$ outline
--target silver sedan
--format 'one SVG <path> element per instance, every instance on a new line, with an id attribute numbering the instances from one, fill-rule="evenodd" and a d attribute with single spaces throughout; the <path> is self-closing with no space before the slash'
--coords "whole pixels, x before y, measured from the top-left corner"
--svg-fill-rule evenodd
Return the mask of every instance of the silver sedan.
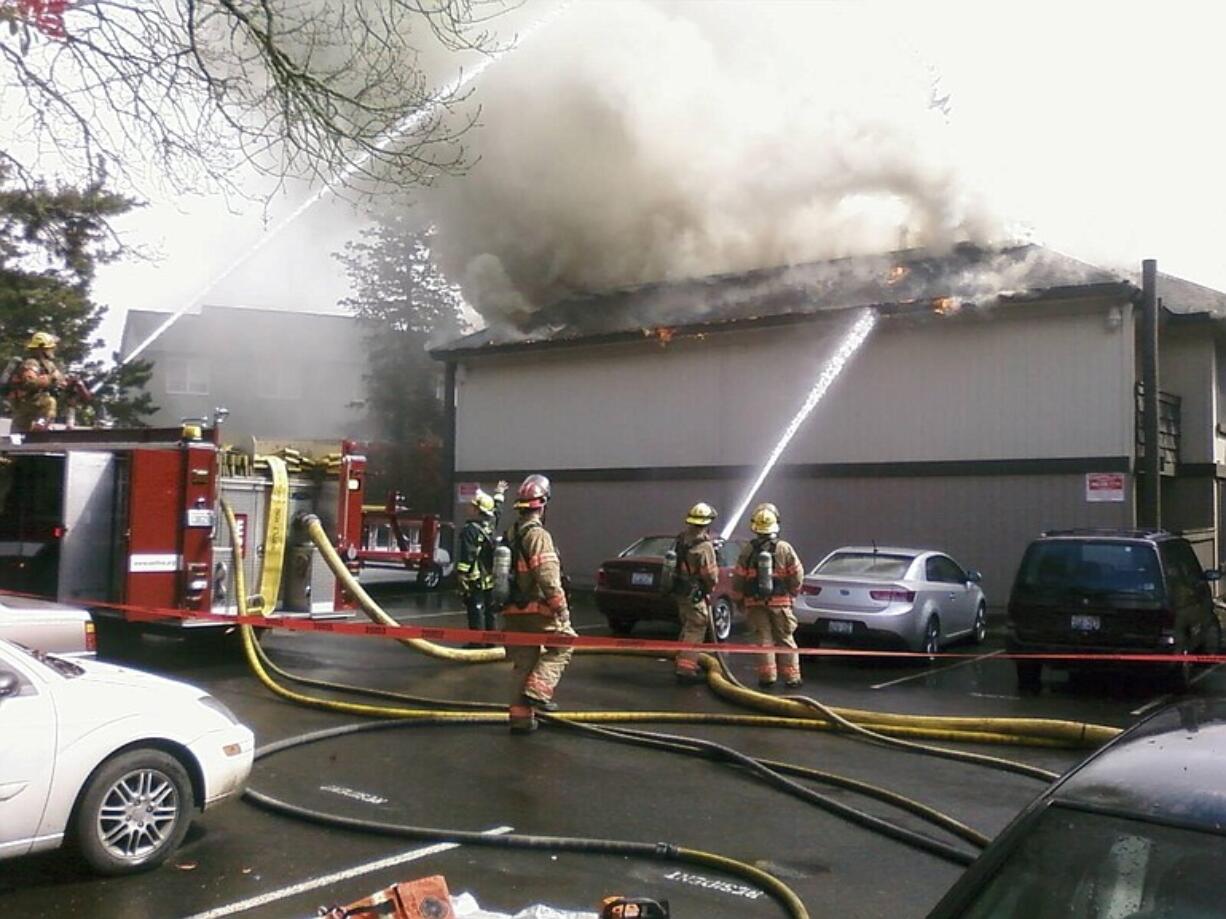
<path id="1" fill-rule="evenodd" d="M 935 551 L 900 548 L 848 546 L 832 551 L 806 576 L 794 609 L 799 625 L 812 626 L 818 639 L 850 644 L 902 644 L 908 649 L 935 655 L 948 642 L 967 636 L 977 643 L 986 637 L 986 600 L 980 585 L 980 572 L 964 569 L 947 554 Z"/>

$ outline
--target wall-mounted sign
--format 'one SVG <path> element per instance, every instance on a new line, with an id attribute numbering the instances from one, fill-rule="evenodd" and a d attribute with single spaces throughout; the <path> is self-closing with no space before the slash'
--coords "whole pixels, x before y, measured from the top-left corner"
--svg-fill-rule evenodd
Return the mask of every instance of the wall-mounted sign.
<path id="1" fill-rule="evenodd" d="M 457 495 L 456 500 L 458 504 L 467 504 L 473 500 L 480 489 L 480 482 L 462 482 L 457 484 Z"/>
<path id="2" fill-rule="evenodd" d="M 1126 477 L 1124 473 L 1087 473 L 1085 477 L 1086 502 L 1123 502 L 1125 498 Z"/>

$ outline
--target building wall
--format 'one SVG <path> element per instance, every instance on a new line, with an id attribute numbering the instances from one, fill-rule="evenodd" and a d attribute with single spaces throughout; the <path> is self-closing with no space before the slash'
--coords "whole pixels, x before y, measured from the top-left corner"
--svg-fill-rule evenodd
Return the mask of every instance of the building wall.
<path id="1" fill-rule="evenodd" d="M 976 476 L 849 478 L 780 477 L 763 489 L 760 498 L 778 503 L 783 513 L 783 536 L 794 543 L 808 569 L 838 545 L 873 543 L 944 549 L 966 567 L 980 569 L 990 604 L 1004 605 L 1020 557 L 1028 541 L 1044 530 L 1080 526 L 1114 527 L 1131 525 L 1130 503 L 1087 503 L 1083 475 Z M 688 505 L 697 500 L 709 500 L 726 513 L 740 493 L 740 482 L 685 479 L 676 481 L 601 482 L 593 481 L 556 482 L 547 521 L 556 538 L 568 573 L 579 584 L 592 584 L 598 565 L 644 534 L 677 532 Z"/>
<path id="2" fill-rule="evenodd" d="M 1216 399 L 1217 377 L 1214 339 L 1209 330 L 1200 326 L 1167 326 L 1162 330 L 1159 356 L 1160 390 L 1181 397 L 1181 432 L 1180 455 L 1181 463 L 1205 464 L 1215 462 L 1217 412 Z"/>
<path id="3" fill-rule="evenodd" d="M 235 443 L 251 436 L 273 439 L 336 439 L 365 436 L 365 359 L 359 323 L 353 317 L 205 306 L 199 314 L 185 315 L 141 355 L 155 364 L 148 389 L 159 410 L 148 422 L 157 425 L 176 425 L 185 417 L 212 417 L 216 405 L 230 409 L 223 437 Z M 128 352 L 143 336 L 142 321 L 161 320 L 162 314 L 136 313 L 125 328 L 123 351 Z M 182 392 L 186 388 L 207 392 Z"/>
<path id="4" fill-rule="evenodd" d="M 1127 304 L 1086 303 L 1012 309 L 1011 313 L 924 322 L 889 321 L 879 327 L 799 433 L 780 467 L 757 496 L 783 508 L 785 528 L 809 566 L 835 546 L 856 542 L 940 547 L 983 574 L 992 603 L 1003 603 L 1026 541 L 1047 528 L 1132 525 L 1134 494 L 1129 474 L 1123 502 L 1088 503 L 1085 472 L 1128 470 L 1134 436 L 1132 307 Z M 665 349 L 651 342 L 530 352 L 466 361 L 457 373 L 457 478 L 492 486 L 499 473 L 511 479 L 531 471 L 555 472 L 555 498 L 549 514 L 569 570 L 577 583 L 591 583 L 598 563 L 648 532 L 674 532 L 690 503 L 707 499 L 728 515 L 842 336 L 845 324 L 821 323 L 676 340 Z M 1119 307 L 1123 321 L 1108 320 L 1110 306 Z"/>
<path id="5" fill-rule="evenodd" d="M 508 355 L 464 362 L 457 375 L 457 469 L 543 468 L 568 469 L 749 465 L 761 462 L 809 390 L 846 327 L 841 323 L 823 322 L 676 340 L 666 348 L 649 342 Z M 1104 321 L 1105 303 L 1080 311 L 1047 309 L 1039 316 L 952 319 L 919 324 L 883 323 L 849 365 L 792 444 L 787 460 L 798 463 L 846 463 L 1040 458 L 1131 455 L 1133 432 L 1133 363 L 1130 321 L 1112 327 Z"/>

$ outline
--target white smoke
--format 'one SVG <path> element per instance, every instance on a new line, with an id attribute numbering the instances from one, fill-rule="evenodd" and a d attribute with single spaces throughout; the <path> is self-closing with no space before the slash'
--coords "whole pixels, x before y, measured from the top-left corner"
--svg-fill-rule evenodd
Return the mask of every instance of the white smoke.
<path id="1" fill-rule="evenodd" d="M 962 240 L 988 242 L 996 228 L 960 183 L 940 105 L 934 107 L 932 70 L 868 8 L 827 4 L 658 4 L 635 0 L 573 3 L 554 21 L 488 70 L 477 89 L 482 124 L 467 139 L 480 159 L 467 176 L 442 183 L 425 201 L 439 230 L 437 251 L 449 276 L 462 279 L 466 298 L 490 320 L 522 319 L 525 312 L 576 292 L 919 246 L 937 249 Z"/>

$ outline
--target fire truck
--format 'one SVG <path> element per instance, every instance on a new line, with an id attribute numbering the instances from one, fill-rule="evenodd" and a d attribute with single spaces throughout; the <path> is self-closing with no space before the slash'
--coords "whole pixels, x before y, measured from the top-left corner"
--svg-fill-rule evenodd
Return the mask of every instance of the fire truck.
<path id="1" fill-rule="evenodd" d="M 357 559 L 363 569 L 380 569 L 412 572 L 418 586 L 428 590 L 436 589 L 455 570 L 451 547 L 454 542 L 454 525 L 435 514 L 416 514 L 403 505 L 403 495 L 393 492 L 388 494 L 385 505 L 365 505 L 362 509 L 361 541 L 357 551 Z"/>
<path id="2" fill-rule="evenodd" d="M 356 569 L 361 537 L 365 460 L 353 442 L 345 441 L 326 459 L 313 459 L 295 451 L 278 498 L 261 456 L 220 448 L 217 427 L 187 424 L 180 428 L 47 430 L 0 438 L 0 587 L 88 607 L 100 624 L 122 619 L 121 605 L 161 610 L 234 615 L 237 611 L 232 566 L 243 564 L 249 591 L 259 584 L 271 510 L 286 520 L 281 574 L 271 597 L 261 598 L 264 610 L 278 615 L 319 618 L 349 615 L 354 605 L 295 518 L 308 512 L 319 516 L 339 553 Z M 176 631 L 225 628 L 224 622 L 169 615 L 153 619 L 143 627 Z M 237 558 L 220 506 L 223 498 L 235 513 L 243 549 Z"/>

